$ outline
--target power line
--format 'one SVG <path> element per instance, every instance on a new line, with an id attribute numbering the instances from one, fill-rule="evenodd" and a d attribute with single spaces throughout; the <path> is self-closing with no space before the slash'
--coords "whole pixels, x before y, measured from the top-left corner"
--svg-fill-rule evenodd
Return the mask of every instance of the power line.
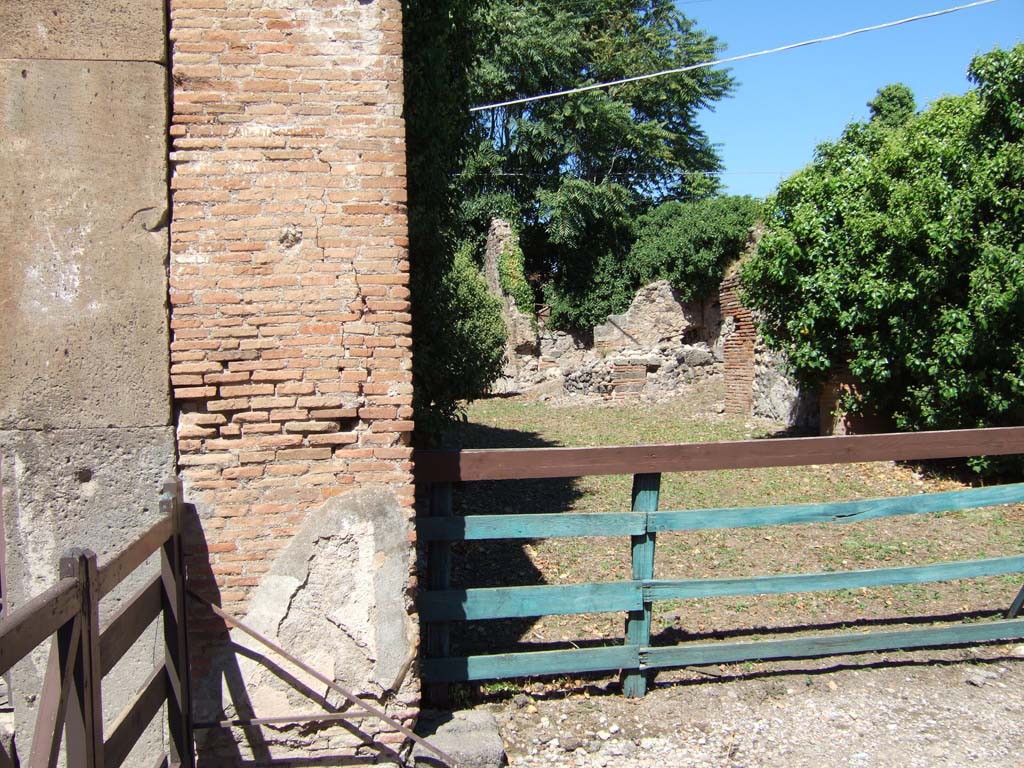
<path id="1" fill-rule="evenodd" d="M 735 62 L 827 42 L 949 14 L 993 3 L 998 0 L 977 0 L 977 1 L 889 22 L 755 52 L 698 63 L 681 67 L 558 91 L 534 96 L 515 99 L 470 108 L 469 112 L 476 112 L 554 98 L 668 75 L 681 73 L 697 69 Z"/>
<path id="2" fill-rule="evenodd" d="M 669 172 L 665 175 L 678 176 L 712 176 L 735 175 L 762 175 L 783 176 L 792 173 L 792 171 L 776 171 L 766 170 L 732 171 L 677 170 Z M 556 174 L 542 172 L 488 171 L 479 175 L 486 178 L 503 177 L 548 178 Z M 637 175 L 626 172 L 620 173 L 603 174 L 612 178 L 631 178 Z M 452 176 L 460 176 L 460 173 L 453 173 Z"/>

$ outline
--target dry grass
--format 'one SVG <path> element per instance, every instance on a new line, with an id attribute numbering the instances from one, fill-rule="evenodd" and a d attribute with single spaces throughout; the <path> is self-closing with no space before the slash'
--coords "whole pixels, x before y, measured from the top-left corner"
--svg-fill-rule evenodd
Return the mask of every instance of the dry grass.
<path id="1" fill-rule="evenodd" d="M 1024 552 L 1024 505 L 952 513 L 900 517 L 845 525 L 812 525 L 660 534 L 657 543 L 656 578 L 725 577 L 875 568 L 1002 556 Z M 701 636 L 730 634 L 767 635 L 784 627 L 841 625 L 885 620 L 900 624 L 910 617 L 1005 611 L 1023 580 L 1017 575 L 945 583 L 858 590 L 658 603 L 655 608 L 654 643 L 665 644 Z M 534 402 L 521 399 L 491 399 L 471 405 L 461 436 L 464 447 L 590 446 L 710 441 L 770 437 L 781 425 L 716 414 L 713 407 L 722 394 L 712 384 L 667 403 Z M 664 475 L 659 509 L 690 509 L 847 500 L 959 489 L 963 483 L 907 465 L 875 463 Z M 457 546 L 453 578 L 457 586 L 494 586 L 590 582 L 631 578 L 628 539 L 539 539 L 528 543 L 474 542 Z M 457 497 L 461 514 L 575 511 L 619 511 L 629 509 L 630 477 L 600 477 L 571 480 L 468 483 Z M 568 644 L 622 641 L 624 618 L 620 613 L 477 623 L 455 631 L 457 651 L 496 652 L 524 646 L 563 647 Z"/>

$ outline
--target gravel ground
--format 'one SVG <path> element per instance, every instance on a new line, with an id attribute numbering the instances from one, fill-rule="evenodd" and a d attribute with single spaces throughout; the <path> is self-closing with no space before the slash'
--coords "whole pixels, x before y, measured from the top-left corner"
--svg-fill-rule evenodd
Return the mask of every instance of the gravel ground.
<path id="1" fill-rule="evenodd" d="M 1024 767 L 1024 645 L 892 655 L 880 666 L 880 657 L 857 657 L 757 669 L 715 669 L 715 677 L 682 671 L 670 682 L 663 675 L 643 700 L 626 700 L 613 682 L 560 691 L 536 684 L 525 693 L 480 706 L 492 712 L 499 723 L 511 766 L 537 768 L 549 766 L 619 768 L 752 768 L 756 766 L 882 768 L 931 768 L 943 766 Z"/>

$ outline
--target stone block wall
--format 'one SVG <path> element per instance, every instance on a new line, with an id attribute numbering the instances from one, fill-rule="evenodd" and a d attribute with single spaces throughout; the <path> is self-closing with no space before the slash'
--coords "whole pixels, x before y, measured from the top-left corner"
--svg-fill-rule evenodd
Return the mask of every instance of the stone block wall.
<path id="1" fill-rule="evenodd" d="M 56 581 L 59 557 L 68 546 L 90 547 L 104 560 L 157 520 L 160 488 L 175 473 L 175 450 L 168 377 L 167 257 L 168 253 L 167 129 L 168 111 L 165 11 L 162 0 L 24 0 L 0 3 L 0 279 L 0 507 L 7 558 L 4 590 L 8 608 L 15 609 Z M 108 727 L 163 652 L 157 625 L 153 627 L 103 682 L 104 715 Z M 49 647 L 46 643 L 13 670 L 11 690 L 19 755 L 27 757 Z M 154 573 L 157 563 L 151 562 L 101 603 L 101 621 L 108 621 L 122 600 Z M 139 766 L 158 749 L 164 733 L 159 718 L 125 763 Z"/>
<path id="2" fill-rule="evenodd" d="M 178 450 L 188 498 L 199 510 L 188 568 L 193 587 L 341 683 L 379 698 L 397 685 L 393 711 L 410 720 L 415 715 L 419 686 L 402 675 L 417 641 L 407 593 L 412 583 L 411 370 L 400 0 L 277 0 L 171 0 L 174 93 L 171 261 L 171 377 L 178 414 Z M 201 612 L 193 626 L 198 719 L 266 717 L 309 712 L 340 703 L 315 681 L 273 673 L 257 647 L 243 659 L 228 644 L 224 625 Z M 369 720 L 353 726 L 204 731 L 199 748 L 220 765 L 255 759 L 354 756 L 389 761 L 387 750 L 404 739 Z"/>

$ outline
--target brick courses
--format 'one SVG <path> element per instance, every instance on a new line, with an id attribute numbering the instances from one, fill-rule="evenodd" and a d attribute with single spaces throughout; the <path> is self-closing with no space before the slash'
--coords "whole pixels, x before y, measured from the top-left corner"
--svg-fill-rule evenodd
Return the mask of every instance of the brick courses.
<path id="1" fill-rule="evenodd" d="M 411 513 L 411 372 L 400 0 L 282 0 L 270 4 L 253 0 L 171 0 L 174 99 L 172 125 L 173 199 L 170 276 L 172 380 L 177 408 L 179 462 L 191 500 L 200 508 L 205 542 L 189 563 L 193 589 L 216 599 L 228 610 L 243 615 L 249 593 L 311 509 L 352 488 L 378 487 L 394 493 Z M 196 674 L 203 675 L 203 626 L 197 635 Z"/>
<path id="2" fill-rule="evenodd" d="M 753 386 L 755 374 L 755 348 L 757 341 L 757 331 L 751 311 L 739 301 L 739 269 L 726 276 L 720 285 L 719 294 L 723 323 L 733 323 L 733 330 L 725 338 L 723 347 L 725 386 L 725 413 L 751 415 L 753 408 Z"/>

